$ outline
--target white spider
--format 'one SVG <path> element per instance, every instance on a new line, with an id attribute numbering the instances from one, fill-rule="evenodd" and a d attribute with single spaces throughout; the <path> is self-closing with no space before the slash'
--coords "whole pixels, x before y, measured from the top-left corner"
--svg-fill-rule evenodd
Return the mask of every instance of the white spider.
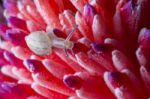
<path id="1" fill-rule="evenodd" d="M 36 54 L 39 55 L 49 55 L 52 51 L 52 47 L 60 48 L 64 48 L 67 55 L 66 49 L 72 49 L 74 45 L 75 44 L 71 41 L 70 40 L 78 26 L 76 25 L 74 29 L 68 36 L 66 39 L 56 37 L 53 33 L 49 33 L 42 31 L 38 31 L 30 33 L 29 35 L 25 37 L 25 42 L 26 40 L 27 45 L 30 49 L 31 50 Z"/>

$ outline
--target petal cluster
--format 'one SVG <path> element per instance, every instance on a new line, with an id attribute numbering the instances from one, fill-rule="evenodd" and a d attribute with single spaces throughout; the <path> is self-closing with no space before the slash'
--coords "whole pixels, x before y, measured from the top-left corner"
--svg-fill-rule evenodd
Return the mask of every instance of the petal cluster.
<path id="1" fill-rule="evenodd" d="M 0 26 L 0 98 L 5 99 L 149 99 L 150 97 L 150 9 L 150 0 L 3 0 L 3 5 L 4 9 L 3 14 L 7 22 L 3 22 Z M 45 49 L 45 53 L 51 53 L 48 55 L 39 55 L 33 51 L 28 45 L 25 38 L 32 33 L 39 33 L 36 31 L 42 31 L 49 34 L 51 33 L 56 36 L 51 36 L 54 41 L 58 37 L 60 40 L 59 45 L 65 46 L 63 42 L 74 29 L 75 25 L 77 27 L 69 40 L 73 46 L 72 48 L 64 50 L 62 47 L 52 46 L 47 45 L 49 38 L 47 40 L 41 39 L 45 42 L 40 43 L 40 40 L 37 40 L 36 34 L 31 38 L 33 42 L 27 41 L 33 45 L 31 46 L 36 46 L 37 50 L 41 51 L 38 47 L 40 44 L 41 49 L 48 46 L 50 49 Z M 43 54 L 44 49 L 42 51 Z"/>

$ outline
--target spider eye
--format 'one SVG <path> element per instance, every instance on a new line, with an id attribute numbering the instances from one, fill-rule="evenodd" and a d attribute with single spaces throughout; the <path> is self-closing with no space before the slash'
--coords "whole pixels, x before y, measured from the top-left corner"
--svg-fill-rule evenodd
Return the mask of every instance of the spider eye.
<path id="1" fill-rule="evenodd" d="M 37 32 L 33 32 L 29 34 L 29 35 L 25 37 L 25 40 L 27 45 L 30 49 L 31 50 L 36 54 L 41 55 L 46 55 L 51 53 L 52 48 L 50 47 L 52 47 L 52 43 L 51 38 L 50 39 L 46 32 L 42 31 L 35 31 Z"/>

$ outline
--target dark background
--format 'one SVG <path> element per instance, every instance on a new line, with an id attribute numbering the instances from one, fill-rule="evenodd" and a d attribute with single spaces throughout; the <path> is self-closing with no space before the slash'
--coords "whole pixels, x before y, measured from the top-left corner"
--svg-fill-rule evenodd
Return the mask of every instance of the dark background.
<path id="1" fill-rule="evenodd" d="M 0 24 L 6 24 L 6 21 L 3 15 L 3 11 L 4 7 L 3 6 L 3 1 L 5 0 L 0 0 Z"/>

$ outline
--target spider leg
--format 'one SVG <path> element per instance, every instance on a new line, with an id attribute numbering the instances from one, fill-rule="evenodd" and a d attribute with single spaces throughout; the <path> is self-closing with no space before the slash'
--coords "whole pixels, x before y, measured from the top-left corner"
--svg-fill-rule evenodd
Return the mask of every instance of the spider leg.
<path id="1" fill-rule="evenodd" d="M 65 40 L 65 42 L 70 40 L 73 35 L 73 34 L 76 30 L 78 27 L 78 25 L 75 25 L 74 29 L 71 31 Z M 67 57 L 69 57 L 66 46 L 64 49 L 64 53 L 65 52 Z"/>
<path id="2" fill-rule="evenodd" d="M 74 32 L 75 32 L 78 27 L 78 25 L 75 25 L 74 29 L 70 32 L 66 39 L 66 41 L 71 39 L 71 37 L 72 37 Z"/>
<path id="3" fill-rule="evenodd" d="M 66 48 L 64 48 L 64 51 L 66 55 L 66 57 L 69 57 L 68 53 Z"/>

